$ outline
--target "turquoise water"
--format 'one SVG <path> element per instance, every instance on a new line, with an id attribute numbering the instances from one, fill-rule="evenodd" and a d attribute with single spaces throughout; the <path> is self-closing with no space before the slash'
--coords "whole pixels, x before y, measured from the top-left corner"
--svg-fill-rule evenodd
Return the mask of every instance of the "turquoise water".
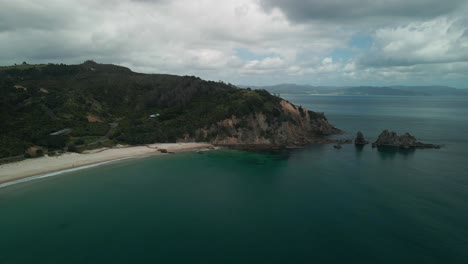
<path id="1" fill-rule="evenodd" d="M 383 152 L 367 147 L 360 150 L 348 144 L 339 150 L 325 145 L 312 146 L 305 149 L 276 153 L 254 153 L 224 150 L 214 151 L 203 154 L 187 153 L 119 162 L 0 189 L 0 263 L 445 263 L 468 263 L 468 100 L 464 98 L 410 97 L 363 97 L 289 96 L 289 100 L 315 110 L 325 112 L 332 123 L 354 135 L 359 129 L 372 140 L 385 128 L 412 133 L 423 141 L 445 145 L 441 150 L 417 150 L 413 152 Z"/>

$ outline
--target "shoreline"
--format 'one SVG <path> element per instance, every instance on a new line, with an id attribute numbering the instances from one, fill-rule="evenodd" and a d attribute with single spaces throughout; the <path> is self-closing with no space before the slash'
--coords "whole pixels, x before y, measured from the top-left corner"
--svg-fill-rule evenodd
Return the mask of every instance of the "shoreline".
<path id="1" fill-rule="evenodd" d="M 203 149 L 213 148 L 213 145 L 206 143 L 162 143 L 160 144 L 152 144 L 144 146 L 132 146 L 117 148 L 104 149 L 94 150 L 84 154 L 72 153 L 66 153 L 59 156 L 53 157 L 46 156 L 38 158 L 28 159 L 16 162 L 8 163 L 0 165 L 0 188 L 1 188 L 28 181 L 48 177 L 70 171 L 102 165 L 111 162 L 133 158 L 137 158 L 160 155 L 166 155 L 159 151 L 163 149 L 170 153 L 185 152 Z"/>

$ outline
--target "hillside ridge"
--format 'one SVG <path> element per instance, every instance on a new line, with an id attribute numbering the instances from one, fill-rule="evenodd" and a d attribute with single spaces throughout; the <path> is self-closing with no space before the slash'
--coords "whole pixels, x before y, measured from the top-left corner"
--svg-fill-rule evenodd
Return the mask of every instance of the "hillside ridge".
<path id="1" fill-rule="evenodd" d="M 109 64 L 100 64 L 93 61 L 87 61 L 83 64 L 73 65 L 57 64 L 23 65 L 0 68 L 1 116 L 4 125 L 0 129 L 0 157 L 20 155 L 26 150 L 32 147 L 41 152 L 67 149 L 74 151 L 106 145 L 125 144 L 138 145 L 159 142 L 176 142 L 187 141 L 206 142 L 221 145 L 301 146 L 323 140 L 328 135 L 339 133 L 340 130 L 329 124 L 324 114 L 311 111 L 295 105 L 264 90 L 243 89 L 223 82 L 206 81 L 194 76 L 181 76 L 162 74 L 148 74 L 136 73 L 125 67 Z"/>
<path id="2" fill-rule="evenodd" d="M 459 89 L 447 86 L 434 85 L 428 86 L 406 86 L 402 85 L 386 86 L 321 86 L 290 84 L 277 84 L 279 85 L 259 86 L 252 86 L 252 88 L 259 89 L 264 89 L 272 93 L 279 94 L 308 94 L 331 95 L 347 95 L 392 96 L 468 96 L 468 89 Z M 240 86 L 246 88 L 250 86 Z"/>

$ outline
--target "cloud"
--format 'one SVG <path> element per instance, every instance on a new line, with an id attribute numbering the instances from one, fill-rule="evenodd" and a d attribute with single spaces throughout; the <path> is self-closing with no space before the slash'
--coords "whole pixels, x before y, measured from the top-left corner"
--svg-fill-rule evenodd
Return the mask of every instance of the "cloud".
<path id="1" fill-rule="evenodd" d="M 383 28 L 376 31 L 375 36 L 375 44 L 371 53 L 366 57 L 362 59 L 362 63 L 372 66 L 407 66 L 419 64 L 442 63 L 459 62 L 468 61 L 468 37 L 466 33 L 468 29 L 468 25 L 462 20 L 450 20 L 446 18 L 441 18 L 424 22 L 412 23 L 404 26 L 393 28 Z"/>
<path id="2" fill-rule="evenodd" d="M 327 52 L 342 44 L 337 38 L 337 34 L 327 33 L 335 31 L 333 27 L 316 27 L 307 29 L 303 26 L 291 25 L 280 12 L 265 13 L 254 1 L 244 0 L 226 3 L 208 0 L 192 1 L 96 1 L 84 0 L 79 4 L 69 1 L 24 0 L 11 2 L 1 0 L 0 16 L 2 28 L 0 35 L 0 60 L 9 63 L 25 60 L 33 62 L 43 60 L 77 62 L 88 58 L 129 65 L 138 70 L 148 70 L 177 73 L 196 72 L 217 68 L 221 71 L 234 67 L 239 67 L 253 62 L 246 61 L 239 63 L 235 50 L 246 47 L 256 53 L 273 54 L 289 62 L 295 60 L 299 52 L 308 53 Z M 320 40 L 305 42 L 304 38 Z"/>
<path id="3" fill-rule="evenodd" d="M 283 59 L 279 57 L 268 57 L 261 60 L 253 60 L 249 61 L 242 67 L 241 72 L 243 74 L 258 74 L 273 73 L 284 70 L 285 66 L 287 65 L 284 59 Z"/>
<path id="4" fill-rule="evenodd" d="M 434 0 L 393 0 L 389 1 L 377 0 L 331 0 L 327 1 L 321 0 L 291 0 L 287 1 L 279 0 L 261 0 L 262 5 L 266 10 L 280 9 L 287 15 L 290 20 L 298 22 L 306 22 L 312 20 L 335 21 L 343 21 L 367 19 L 371 18 L 375 19 L 378 18 L 395 19 L 396 17 L 403 18 L 432 18 L 453 12 L 466 3 L 465 0 L 448 0 L 444 1 Z"/>
<path id="5" fill-rule="evenodd" d="M 63 0 L 0 0 L 0 64 L 6 65 L 26 61 L 32 63 L 60 62 L 69 63 L 80 63 L 90 58 L 100 62 L 121 64 L 139 72 L 196 75 L 206 79 L 227 81 L 233 83 L 257 85 L 288 82 L 341 85 L 362 84 L 369 82 L 376 84 L 400 80 L 410 83 L 419 82 L 425 74 L 435 81 L 441 80 L 461 86 L 468 81 L 462 70 L 466 70 L 468 23 L 465 19 L 466 1 L 406 0 L 383 1 L 357 0 L 312 0 L 308 1 L 252 0 L 223 1 L 209 0 L 190 1 L 186 0 L 83 0 L 78 2 Z"/>

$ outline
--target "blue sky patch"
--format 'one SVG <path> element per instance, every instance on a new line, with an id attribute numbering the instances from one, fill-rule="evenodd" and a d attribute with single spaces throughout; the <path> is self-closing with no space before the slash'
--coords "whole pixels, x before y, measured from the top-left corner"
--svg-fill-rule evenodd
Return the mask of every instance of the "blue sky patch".
<path id="1" fill-rule="evenodd" d="M 357 35 L 359 36 L 353 36 L 351 40 L 351 47 L 361 49 L 368 49 L 372 46 L 373 42 L 373 39 L 369 36 L 361 35 Z"/>
<path id="2" fill-rule="evenodd" d="M 330 55 L 333 59 L 334 61 L 347 60 L 350 58 L 354 57 L 358 52 L 354 50 L 350 49 L 335 49 Z"/>
<path id="3" fill-rule="evenodd" d="M 257 60 L 262 60 L 269 57 L 277 57 L 279 56 L 273 53 L 260 54 L 256 53 L 253 52 L 248 49 L 244 48 L 237 48 L 234 50 L 236 55 L 241 59 L 246 61 Z"/>
<path id="4" fill-rule="evenodd" d="M 373 42 L 373 40 L 370 36 L 360 35 L 356 35 L 358 36 L 353 36 L 350 41 L 349 46 L 348 48 L 339 48 L 332 51 L 334 52 L 330 53 L 330 55 L 333 59 L 334 61 L 347 60 L 351 58 L 355 57 L 360 54 L 367 52 L 371 47 Z"/>

